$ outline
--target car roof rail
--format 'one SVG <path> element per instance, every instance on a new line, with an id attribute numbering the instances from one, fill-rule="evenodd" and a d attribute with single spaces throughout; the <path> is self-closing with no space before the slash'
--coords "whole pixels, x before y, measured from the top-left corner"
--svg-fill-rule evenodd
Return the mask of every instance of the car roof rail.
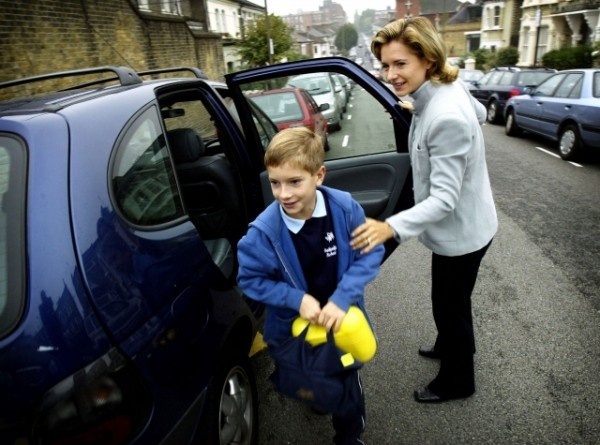
<path id="1" fill-rule="evenodd" d="M 112 72 L 116 74 L 116 77 L 103 78 L 60 90 L 61 91 L 66 91 L 79 88 L 86 86 L 112 81 L 118 79 L 122 86 L 129 86 L 139 84 L 143 82 L 136 72 L 130 68 L 122 66 L 103 66 L 97 67 L 57 72 L 8 81 L 0 83 L 0 89 L 31 83 L 60 78 L 72 77 L 92 74 L 106 72 Z"/>
<path id="2" fill-rule="evenodd" d="M 188 66 L 180 66 L 178 67 L 172 67 L 159 69 L 140 71 L 137 74 L 140 76 L 169 73 L 187 71 L 192 72 L 196 78 L 208 80 L 207 75 L 200 69 L 196 67 Z"/>

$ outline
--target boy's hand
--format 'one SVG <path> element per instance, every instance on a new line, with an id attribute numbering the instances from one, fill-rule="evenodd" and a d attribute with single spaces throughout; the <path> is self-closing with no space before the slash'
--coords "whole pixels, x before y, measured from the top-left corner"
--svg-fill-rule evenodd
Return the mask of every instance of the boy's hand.
<path id="1" fill-rule="evenodd" d="M 304 294 L 301 304 L 299 312 L 301 317 L 309 321 L 314 324 L 318 323 L 319 316 L 321 312 L 320 302 L 310 294 Z"/>
<path id="2" fill-rule="evenodd" d="M 323 308 L 318 318 L 318 324 L 323 325 L 329 332 L 332 328 L 334 333 L 338 331 L 341 325 L 342 321 L 346 314 L 347 313 L 340 308 L 333 302 L 328 302 Z"/>

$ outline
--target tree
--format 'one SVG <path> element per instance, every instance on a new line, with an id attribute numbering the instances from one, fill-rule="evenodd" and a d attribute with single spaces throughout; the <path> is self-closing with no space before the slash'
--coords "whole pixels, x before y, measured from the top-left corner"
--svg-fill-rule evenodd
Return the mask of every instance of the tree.
<path id="1" fill-rule="evenodd" d="M 345 54 L 352 48 L 356 46 L 358 42 L 358 33 L 353 24 L 347 23 L 340 27 L 337 32 L 334 43 L 339 50 Z"/>
<path id="2" fill-rule="evenodd" d="M 517 48 L 513 47 L 507 47 L 501 48 L 498 52 L 496 62 L 498 66 L 513 66 L 517 64 L 519 60 L 519 53 Z"/>
<path id="3" fill-rule="evenodd" d="M 266 22 L 265 17 L 261 17 L 247 28 L 245 39 L 237 44 L 239 54 L 243 62 L 250 68 L 264 66 L 269 64 L 269 47 L 266 29 Z M 285 57 L 287 53 L 293 45 L 293 40 L 291 36 L 291 31 L 282 19 L 275 15 L 269 14 L 269 33 L 273 43 L 273 62 L 278 62 Z"/>

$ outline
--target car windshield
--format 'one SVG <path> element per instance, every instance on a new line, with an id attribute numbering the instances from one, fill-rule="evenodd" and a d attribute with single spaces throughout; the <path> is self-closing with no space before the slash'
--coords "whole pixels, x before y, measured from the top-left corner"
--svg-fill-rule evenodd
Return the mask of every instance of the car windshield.
<path id="1" fill-rule="evenodd" d="M 542 72 L 533 71 L 529 72 L 523 72 L 518 76 L 517 83 L 518 86 L 536 86 L 540 84 L 544 80 L 548 77 L 554 73 L 550 72 Z"/>
<path id="2" fill-rule="evenodd" d="M 24 220 L 25 208 L 25 172 L 26 158 L 24 145 L 20 140 L 8 135 L 0 135 L 0 338 L 9 333 L 19 320 L 24 301 L 23 287 L 24 283 L 24 254 L 25 244 L 23 228 L 25 224 Z"/>
<path id="3" fill-rule="evenodd" d="M 331 87 L 326 77 L 322 76 L 316 77 L 299 77 L 293 78 L 288 82 L 288 86 L 293 87 L 302 88 L 308 91 L 312 96 L 316 95 L 331 92 Z"/>
<path id="4" fill-rule="evenodd" d="M 275 123 L 302 120 L 303 118 L 303 114 L 299 103 L 294 92 L 280 92 L 282 93 L 263 94 L 254 96 L 250 96 L 250 99 L 262 109 Z"/>

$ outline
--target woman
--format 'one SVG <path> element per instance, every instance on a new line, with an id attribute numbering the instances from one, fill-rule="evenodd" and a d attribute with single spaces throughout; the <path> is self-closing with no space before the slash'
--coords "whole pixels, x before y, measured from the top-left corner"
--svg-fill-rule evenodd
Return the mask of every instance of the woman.
<path id="1" fill-rule="evenodd" d="M 440 372 L 428 385 L 414 392 L 417 402 L 430 403 L 468 397 L 475 392 L 473 355 L 475 351 L 471 306 L 471 296 L 481 261 L 497 230 L 497 218 L 486 165 L 484 140 L 480 125 L 485 119 L 485 108 L 471 97 L 465 85 L 458 78 L 458 69 L 447 64 L 444 43 L 428 19 L 418 17 L 413 19 L 403 19 L 390 23 L 378 32 L 371 44 L 372 51 L 381 62 L 384 75 L 398 96 L 410 95 L 413 100 L 413 117 L 409 133 L 409 149 L 413 173 L 415 206 L 390 217 L 384 222 L 369 219 L 353 232 L 352 247 L 366 252 L 393 237 L 402 244 L 415 235 L 432 253 L 432 309 L 438 334 L 434 345 L 420 347 L 419 355 L 440 360 Z"/>

